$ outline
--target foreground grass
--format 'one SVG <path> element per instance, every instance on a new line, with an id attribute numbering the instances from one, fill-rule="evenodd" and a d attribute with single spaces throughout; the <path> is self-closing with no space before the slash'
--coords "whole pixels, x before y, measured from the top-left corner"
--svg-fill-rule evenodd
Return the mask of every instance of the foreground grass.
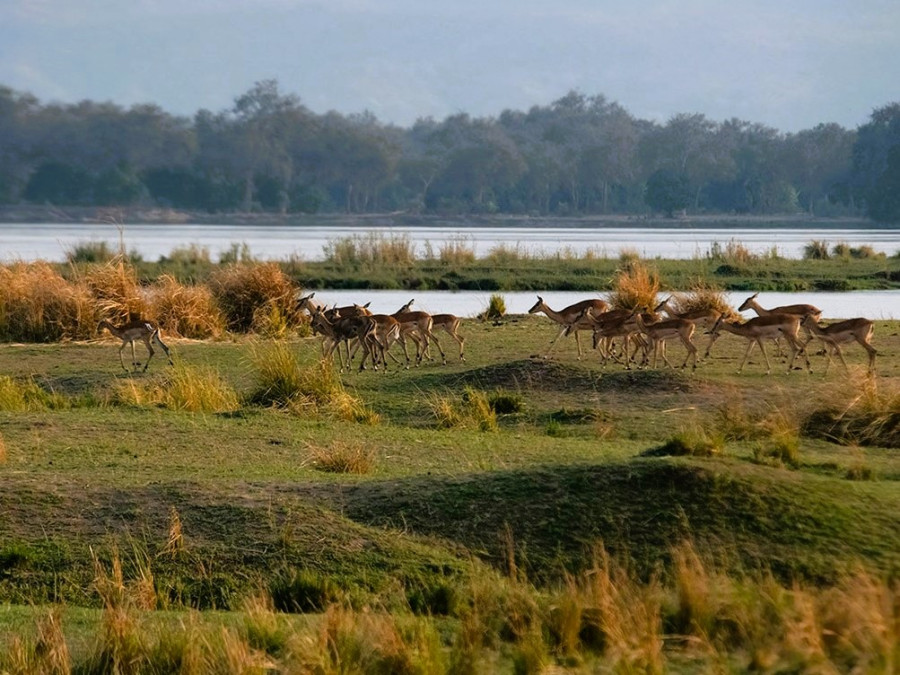
<path id="1" fill-rule="evenodd" d="M 546 348 L 556 329 L 541 317 L 514 317 L 499 325 L 467 322 L 467 363 L 314 380 L 366 406 L 375 416 L 359 422 L 333 414 L 326 405 L 289 405 L 293 397 L 259 398 L 263 357 L 276 355 L 301 374 L 317 368 L 318 344 L 313 338 L 269 345 L 247 340 L 173 343 L 176 368 L 154 363 L 148 375 L 123 375 L 112 344 L 10 345 L 0 346 L 0 369 L 10 380 L 10 390 L 30 392 L 26 407 L 0 407 L 0 600 L 16 605 L 0 614 L 8 635 L 30 636 L 45 610 L 25 611 L 15 604 L 63 604 L 63 626 L 78 664 L 94 658 L 95 634 L 104 635 L 102 615 L 79 609 L 108 605 L 98 585 L 98 569 L 114 570 L 118 558 L 126 594 L 140 625 L 189 625 L 187 608 L 198 609 L 211 645 L 229 644 L 288 668 L 295 639 L 310 647 L 328 629 L 370 637 L 366 611 L 384 618 L 377 635 L 398 635 L 405 672 L 482 672 L 502 667 L 531 672 L 550 662 L 585 669 L 622 659 L 645 671 L 718 658 L 748 664 L 858 663 L 864 649 L 830 645 L 823 629 L 807 651 L 780 643 L 736 597 L 782 598 L 785 616 L 815 606 L 815 625 L 832 631 L 831 609 L 843 587 L 867 588 L 896 608 L 893 581 L 900 570 L 900 464 L 894 447 L 836 437 L 835 428 L 804 424 L 819 410 L 845 410 L 854 401 L 882 399 L 882 427 L 892 423 L 900 373 L 898 324 L 879 322 L 874 342 L 880 353 L 875 393 L 861 369 L 862 355 L 848 348 L 851 374 L 813 360 L 816 372 L 766 375 L 758 361 L 733 374 L 744 346 L 726 335 L 694 376 L 668 370 L 628 372 L 575 359 L 571 339 L 551 362 L 530 357 Z M 591 636 L 592 609 L 601 600 L 584 585 L 599 569 L 621 575 L 632 605 L 645 611 L 641 645 L 616 643 L 611 622 L 600 646 Z M 515 402 L 491 424 L 440 424 L 430 403 L 438 396 L 457 406 L 481 397 Z M 222 409 L 196 413 L 161 396 L 122 400 L 121 388 L 142 392 L 228 390 L 234 395 Z M 276 613 L 281 648 L 268 647 L 250 638 L 248 597 L 280 610 L 312 612 L 314 619 Z M 685 540 L 702 560 L 706 615 L 687 606 Z M 714 438 L 714 451 L 671 457 L 658 449 L 675 436 Z M 888 617 L 880 652 L 896 655 L 896 619 Z M 749 629 L 728 639 L 721 631 L 738 609 Z M 506 600 L 487 599 L 477 580 L 492 577 Z M 574 624 L 561 624 L 562 607 L 582 607 Z M 354 469 L 328 469 L 347 455 Z M 159 632 L 174 643 L 182 627 Z M 485 631 L 487 616 L 507 617 Z M 676 647 L 673 635 L 694 636 Z"/>

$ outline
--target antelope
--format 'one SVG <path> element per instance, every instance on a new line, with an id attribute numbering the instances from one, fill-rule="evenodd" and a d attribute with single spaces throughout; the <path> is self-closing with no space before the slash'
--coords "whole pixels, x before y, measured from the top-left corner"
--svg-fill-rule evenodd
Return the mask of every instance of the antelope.
<path id="1" fill-rule="evenodd" d="M 148 351 L 148 358 L 142 371 L 145 373 L 155 352 L 152 345 L 153 341 L 160 346 L 166 355 L 170 365 L 173 365 L 169 349 L 161 339 L 159 326 L 151 322 L 139 319 L 133 320 L 120 326 L 116 326 L 109 321 L 104 319 L 99 322 L 97 330 L 99 334 L 105 327 L 113 335 L 122 341 L 118 351 L 123 369 L 128 372 L 128 368 L 124 365 L 123 350 L 127 344 L 131 344 L 132 358 L 132 366 L 134 370 L 141 364 L 136 360 L 135 341 L 142 340 Z"/>
<path id="2" fill-rule="evenodd" d="M 744 323 L 732 322 L 720 317 L 710 332 L 715 333 L 723 329 L 748 340 L 748 346 L 737 372 L 740 374 L 754 344 L 758 344 L 763 354 L 767 368 L 766 375 L 771 374 L 771 366 L 762 341 L 763 338 L 772 339 L 784 337 L 791 349 L 791 355 L 787 370 L 790 374 L 795 359 L 798 353 L 803 353 L 808 370 L 811 370 L 808 358 L 806 354 L 804 345 L 800 343 L 798 336 L 801 318 L 795 314 L 772 314 L 753 318 Z"/>
<path id="3" fill-rule="evenodd" d="M 559 311 L 552 310 L 539 295 L 537 301 L 528 313 L 532 314 L 542 312 L 553 321 L 561 325 L 561 329 L 542 358 L 548 358 L 551 351 L 559 339 L 564 335 L 574 331 L 579 359 L 583 356 L 578 331 L 593 329 L 592 323 L 584 318 L 583 311 L 588 307 L 593 307 L 595 312 L 605 312 L 609 307 L 609 303 L 601 299 L 591 299 L 578 302 Z"/>
<path id="4" fill-rule="evenodd" d="M 696 326 L 708 330 L 712 328 L 722 315 L 722 312 L 713 308 L 703 308 L 681 312 L 676 311 L 670 304 L 672 297 L 670 296 L 657 305 L 653 312 L 660 312 L 665 311 L 668 316 L 673 319 L 686 319 L 694 322 Z M 712 346 L 719 335 L 710 333 L 710 340 L 706 348 L 703 359 L 708 357 Z"/>
<path id="5" fill-rule="evenodd" d="M 593 337 L 593 348 L 599 350 L 601 354 L 601 365 L 605 366 L 607 362 L 612 356 L 612 340 L 616 337 L 622 336 L 624 340 L 624 351 L 627 358 L 629 339 L 636 329 L 634 323 L 629 321 L 637 310 L 613 309 L 597 314 L 592 306 L 588 306 L 582 312 L 579 318 L 571 325 L 569 329 L 585 320 L 590 321 L 592 325 Z M 627 361 L 625 367 L 629 367 Z"/>
<path id="6" fill-rule="evenodd" d="M 809 304 L 798 304 L 781 306 L 770 309 L 766 309 L 762 307 L 757 303 L 756 299 L 760 293 L 757 292 L 746 299 L 739 307 L 737 311 L 743 311 L 751 309 L 755 311 L 758 316 L 766 316 L 774 314 L 782 314 L 795 315 L 801 318 L 808 316 L 813 316 L 817 322 L 821 317 L 821 310 L 814 306 Z M 808 334 L 811 340 L 812 335 L 807 329 Z"/>
<path id="7" fill-rule="evenodd" d="M 840 344 L 856 341 L 867 351 L 869 357 L 868 372 L 874 371 L 875 359 L 877 351 L 870 343 L 874 329 L 874 322 L 864 318 L 853 318 L 825 326 L 820 326 L 817 320 L 808 314 L 801 322 L 814 336 L 820 338 L 827 347 L 831 347 L 833 353 L 837 354 L 845 369 L 849 369 L 843 356 Z M 826 348 L 827 363 L 823 374 L 827 374 L 827 370 L 832 361 L 832 356 Z"/>
<path id="8" fill-rule="evenodd" d="M 433 331 L 440 329 L 448 333 L 459 345 L 459 359 L 465 362 L 464 349 L 465 338 L 457 332 L 461 322 L 460 318 L 452 314 L 445 313 L 443 314 L 436 314 L 432 315 L 433 325 Z"/>
<path id="9" fill-rule="evenodd" d="M 688 359 L 692 359 L 692 370 L 696 368 L 697 358 L 697 349 L 691 340 L 695 330 L 695 325 L 693 321 L 686 319 L 678 318 L 659 321 L 652 323 L 645 323 L 643 312 L 637 312 L 634 317 L 636 323 L 641 332 L 649 338 L 649 347 L 653 353 L 653 361 L 652 368 L 656 368 L 658 354 L 662 346 L 662 355 L 666 364 L 671 368 L 672 364 L 668 361 L 665 349 L 665 341 L 676 336 L 681 340 L 688 352 L 682 365 L 682 369 L 686 367 Z M 649 350 L 645 353 L 644 364 L 649 360 Z"/>
<path id="10" fill-rule="evenodd" d="M 442 363 L 446 366 L 446 356 L 440 343 L 433 334 L 433 318 L 430 314 L 420 311 L 413 311 L 409 309 L 415 300 L 411 300 L 392 315 L 400 323 L 400 335 L 399 340 L 407 362 L 407 370 L 409 366 L 409 358 L 404 337 L 408 334 L 416 344 L 416 367 L 420 364 L 428 349 L 429 341 L 433 341 L 437 346 L 442 358 Z"/>
<path id="11" fill-rule="evenodd" d="M 314 300 L 315 292 L 313 292 L 308 295 L 296 299 L 296 307 L 299 312 L 305 310 L 312 316 L 316 310 L 322 311 L 327 319 L 332 322 L 336 319 L 338 315 L 345 318 L 358 315 L 370 315 L 371 313 L 368 308 L 371 303 L 369 302 L 364 305 L 352 305 L 339 308 L 335 307 L 327 310 L 325 305 Z M 350 358 L 350 350 L 349 341 L 346 341 L 346 348 L 348 362 Z M 322 348 L 323 357 L 327 350 L 326 342 L 323 339 Z M 316 326 L 311 323 L 314 332 L 322 332 L 317 330 Z"/>

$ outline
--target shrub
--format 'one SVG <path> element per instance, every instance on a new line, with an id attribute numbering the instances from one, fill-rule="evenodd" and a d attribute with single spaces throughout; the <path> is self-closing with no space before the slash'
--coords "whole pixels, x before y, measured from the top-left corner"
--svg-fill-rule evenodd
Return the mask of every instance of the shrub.
<path id="1" fill-rule="evenodd" d="M 491 294 L 487 308 L 481 313 L 480 318 L 483 320 L 500 320 L 506 313 L 506 306 L 504 296 L 497 294 Z"/>
<path id="2" fill-rule="evenodd" d="M 442 243 L 439 248 L 438 259 L 443 265 L 467 265 L 475 262 L 476 258 L 474 245 L 470 240 L 463 238 L 455 238 Z"/>
<path id="3" fill-rule="evenodd" d="M 506 392 L 499 389 L 488 395 L 488 402 L 492 410 L 499 414 L 513 414 L 521 412 L 525 406 L 524 400 L 520 394 L 510 392 Z"/>
<path id="4" fill-rule="evenodd" d="M 320 612 L 324 610 L 330 605 L 341 600 L 342 596 L 340 589 L 332 578 L 310 569 L 301 569 L 292 568 L 276 573 L 269 584 L 269 590 L 275 609 L 286 612 Z"/>
<path id="5" fill-rule="evenodd" d="M 161 261 L 183 266 L 210 265 L 211 261 L 209 249 L 194 243 L 177 247 L 171 250 L 168 256 L 164 256 Z"/>
<path id="6" fill-rule="evenodd" d="M 813 240 L 804 246 L 804 251 L 803 255 L 804 259 L 824 260 L 829 258 L 828 245 L 826 241 L 818 240 Z"/>
<path id="7" fill-rule="evenodd" d="M 116 253 L 112 250 L 106 241 L 85 241 L 77 243 L 66 250 L 65 255 L 66 261 L 71 264 L 84 263 L 107 263 L 116 257 Z"/>
<path id="8" fill-rule="evenodd" d="M 233 241 L 228 248 L 224 250 L 220 253 L 219 264 L 248 263 L 256 262 L 251 252 L 249 246 L 246 242 L 238 243 Z"/>
<path id="9" fill-rule="evenodd" d="M 712 436 L 704 430 L 697 426 L 681 430 L 672 436 L 664 443 L 643 453 L 646 456 L 684 456 L 707 457 L 722 454 L 724 447 L 723 439 Z"/>
<path id="10" fill-rule="evenodd" d="M 407 235 L 396 235 L 386 236 L 377 232 L 371 232 L 365 235 L 354 235 L 329 241 L 323 248 L 326 261 L 339 265 L 345 265 L 358 268 L 375 269 L 386 267 L 411 265 L 415 260 L 415 246 Z"/>

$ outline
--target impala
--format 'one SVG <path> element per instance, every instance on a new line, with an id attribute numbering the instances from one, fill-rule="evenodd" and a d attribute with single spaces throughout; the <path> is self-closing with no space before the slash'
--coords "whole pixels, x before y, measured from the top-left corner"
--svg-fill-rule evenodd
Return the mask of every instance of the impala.
<path id="1" fill-rule="evenodd" d="M 441 355 L 443 364 L 446 365 L 446 356 L 439 341 L 434 336 L 432 331 L 433 325 L 433 319 L 431 315 L 422 311 L 413 311 L 409 309 L 415 300 L 411 300 L 392 315 L 398 322 L 400 326 L 399 340 L 405 356 L 408 370 L 410 361 L 405 342 L 405 336 L 410 336 L 416 344 L 416 367 L 420 364 L 428 349 L 429 342 L 433 340 Z"/>
<path id="2" fill-rule="evenodd" d="M 670 304 L 672 298 L 671 296 L 660 302 L 653 311 L 658 312 L 665 311 L 668 316 L 673 319 L 686 319 L 694 322 L 697 327 L 704 329 L 708 331 L 712 328 L 722 315 L 722 312 L 713 308 L 704 308 L 692 310 L 685 312 L 678 312 Z M 718 336 L 719 335 L 710 333 L 710 340 L 706 348 L 703 358 L 708 358 L 711 348 Z"/>
<path id="3" fill-rule="evenodd" d="M 656 369 L 657 355 L 662 346 L 662 355 L 666 364 L 671 368 L 672 364 L 668 361 L 665 349 L 665 340 L 676 337 L 681 340 L 688 352 L 681 367 L 685 369 L 688 359 L 692 359 L 692 369 L 696 369 L 697 355 L 697 349 L 691 340 L 695 330 L 695 325 L 693 321 L 679 318 L 659 321 L 652 323 L 645 323 L 643 312 L 637 312 L 634 317 L 638 327 L 649 339 L 649 346 L 653 353 L 653 362 L 652 367 Z M 644 364 L 649 360 L 649 351 L 645 353 Z"/>
<path id="4" fill-rule="evenodd" d="M 742 311 L 750 309 L 754 310 L 758 316 L 766 316 L 774 314 L 783 314 L 796 315 L 801 319 L 807 316 L 813 316 L 817 322 L 821 317 L 821 310 L 814 306 L 809 304 L 798 304 L 781 306 L 770 309 L 766 309 L 762 307 L 757 303 L 756 299 L 760 293 L 757 292 L 746 299 L 740 306 L 738 311 Z M 813 336 L 808 332 L 810 340 Z"/>
<path id="5" fill-rule="evenodd" d="M 725 330 L 748 340 L 748 346 L 737 372 L 741 372 L 754 344 L 758 344 L 763 354 L 767 368 L 767 375 L 771 373 L 771 365 L 764 347 L 762 340 L 784 337 L 791 349 L 791 355 L 787 370 L 791 372 L 796 355 L 801 352 L 806 360 L 807 369 L 811 370 L 804 346 L 799 340 L 800 317 L 795 314 L 772 314 L 753 318 L 744 323 L 734 322 L 720 318 L 713 327 L 711 332 L 715 334 L 721 330 Z"/>
<path id="6" fill-rule="evenodd" d="M 358 315 L 370 315 L 371 313 L 368 309 L 370 302 L 363 305 L 352 305 L 339 308 L 335 307 L 327 310 L 325 305 L 314 300 L 315 292 L 313 292 L 308 295 L 297 298 L 296 303 L 297 312 L 305 310 L 312 316 L 315 311 L 322 311 L 329 321 L 334 321 L 338 315 L 345 318 Z M 348 361 L 350 357 L 349 341 L 345 343 Z M 325 341 L 323 341 L 322 345 L 323 357 L 327 349 Z M 311 323 L 311 326 L 314 332 L 320 332 L 315 325 Z"/>
<path id="7" fill-rule="evenodd" d="M 636 332 L 637 328 L 632 319 L 637 310 L 613 309 L 597 314 L 592 306 L 588 306 L 582 312 L 579 318 L 571 325 L 570 329 L 585 320 L 591 323 L 593 334 L 593 348 L 599 350 L 601 355 L 601 365 L 605 366 L 610 358 L 615 358 L 613 346 L 614 337 L 624 337 L 624 352 L 626 356 L 626 367 L 630 367 L 627 360 L 629 341 L 631 336 Z"/>
<path id="8" fill-rule="evenodd" d="M 826 346 L 831 348 L 833 353 L 837 354 L 846 370 L 848 367 L 841 350 L 840 344 L 856 341 L 867 351 L 869 358 L 868 368 L 870 372 L 874 371 L 875 359 L 877 351 L 870 343 L 874 329 L 874 322 L 864 318 L 853 318 L 825 326 L 820 326 L 817 320 L 810 315 L 802 319 L 802 324 L 815 336 L 821 339 Z M 826 348 L 827 364 L 823 374 L 827 374 L 828 368 L 832 361 L 832 357 Z"/>
<path id="9" fill-rule="evenodd" d="M 432 315 L 433 325 L 433 331 L 443 330 L 449 334 L 459 345 L 459 357 L 461 361 L 465 361 L 464 350 L 464 346 L 465 338 L 457 332 L 462 321 L 458 316 L 447 313 Z"/>
<path id="10" fill-rule="evenodd" d="M 592 307 L 595 312 L 601 313 L 609 309 L 609 303 L 601 299 L 591 299 L 578 302 L 559 311 L 552 310 L 539 295 L 537 301 L 533 307 L 529 310 L 529 314 L 542 312 L 556 323 L 560 324 L 561 328 L 558 334 L 551 343 L 543 358 L 547 358 L 557 341 L 564 335 L 574 332 L 578 351 L 579 360 L 583 355 L 578 333 L 581 330 L 593 330 L 593 323 L 585 318 L 583 312 L 588 307 Z"/>
<path id="11" fill-rule="evenodd" d="M 132 367 L 136 369 L 141 364 L 136 360 L 135 345 L 136 340 L 142 340 L 148 350 L 148 358 L 142 372 L 146 371 L 155 352 L 152 345 L 153 341 L 159 345 L 167 356 L 169 364 L 173 364 L 168 348 L 160 338 L 160 330 L 157 325 L 149 321 L 137 319 L 122 325 L 117 326 L 106 320 L 101 320 L 97 328 L 99 334 L 105 327 L 113 335 L 122 341 L 119 350 L 120 361 L 124 370 L 129 372 L 124 363 L 123 350 L 127 344 L 131 344 L 132 358 Z"/>

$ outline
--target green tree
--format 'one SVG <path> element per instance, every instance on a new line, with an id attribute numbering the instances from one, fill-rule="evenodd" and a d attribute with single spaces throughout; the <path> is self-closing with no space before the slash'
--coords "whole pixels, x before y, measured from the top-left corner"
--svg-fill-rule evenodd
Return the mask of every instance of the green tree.
<path id="1" fill-rule="evenodd" d="M 664 212 L 668 218 L 673 217 L 675 211 L 686 208 L 691 202 L 691 188 L 686 175 L 670 169 L 659 169 L 648 178 L 646 187 L 645 198 L 646 204 L 655 210 Z"/>
<path id="2" fill-rule="evenodd" d="M 853 165 L 851 183 L 855 194 L 864 201 L 867 214 L 872 218 L 880 222 L 897 222 L 900 218 L 894 207 L 895 199 L 888 188 L 896 182 L 896 149 L 900 144 L 900 102 L 895 102 L 873 111 L 869 122 L 859 127 L 853 150 Z"/>

